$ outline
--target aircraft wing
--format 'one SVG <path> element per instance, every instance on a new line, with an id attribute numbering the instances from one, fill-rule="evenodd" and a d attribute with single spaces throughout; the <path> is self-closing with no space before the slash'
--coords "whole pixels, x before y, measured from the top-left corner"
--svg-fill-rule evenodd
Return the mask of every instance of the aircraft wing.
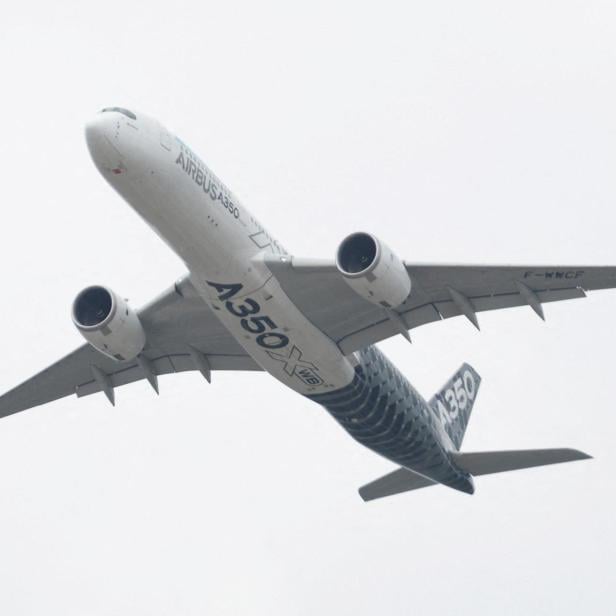
<path id="1" fill-rule="evenodd" d="M 394 320 L 384 310 L 362 298 L 349 287 L 333 261 L 326 261 L 285 257 L 268 257 L 265 262 L 285 292 L 312 323 L 336 342 L 343 353 L 348 354 L 401 332 L 402 326 L 409 330 L 424 324 L 464 314 L 479 328 L 476 312 L 528 305 L 543 318 L 542 303 L 585 297 L 585 291 L 616 288 L 616 267 L 588 266 L 505 266 L 405 264 L 411 280 L 411 293 L 405 302 L 395 310 L 399 317 Z"/>
<path id="2" fill-rule="evenodd" d="M 102 354 L 89 344 L 85 344 L 57 362 L 0 397 L 0 418 L 72 394 L 83 396 L 104 390 L 113 402 L 113 388 L 145 378 L 157 389 L 157 375 L 194 370 L 199 370 L 209 379 L 209 370 L 261 370 L 229 333 L 195 291 L 187 276 L 138 312 L 142 324 L 146 333 L 147 343 L 140 361 L 115 361 Z"/>

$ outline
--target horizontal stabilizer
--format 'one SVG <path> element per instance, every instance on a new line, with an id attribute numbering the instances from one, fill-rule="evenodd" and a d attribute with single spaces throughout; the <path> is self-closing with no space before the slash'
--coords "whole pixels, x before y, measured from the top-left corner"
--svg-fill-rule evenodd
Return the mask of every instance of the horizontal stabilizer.
<path id="1" fill-rule="evenodd" d="M 589 455 L 577 450 L 561 448 L 559 449 L 547 449 L 466 453 L 451 453 L 450 456 L 457 466 L 475 476 L 509 471 L 592 458 Z"/>
<path id="2" fill-rule="evenodd" d="M 588 454 L 572 449 L 552 449 L 523 450 L 467 453 L 450 453 L 452 461 L 461 469 L 475 476 L 498 473 L 515 470 L 592 458 Z M 359 493 L 364 501 L 368 501 L 438 484 L 406 468 L 400 468 L 360 488 Z"/>
<path id="3" fill-rule="evenodd" d="M 400 468 L 392 472 L 363 486 L 359 490 L 359 494 L 364 501 L 368 501 L 383 497 L 434 485 L 437 483 L 405 468 Z"/>

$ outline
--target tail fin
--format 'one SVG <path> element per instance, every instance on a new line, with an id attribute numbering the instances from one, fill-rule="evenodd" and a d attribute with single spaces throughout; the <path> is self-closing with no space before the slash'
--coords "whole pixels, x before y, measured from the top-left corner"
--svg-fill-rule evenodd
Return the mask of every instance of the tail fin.
<path id="1" fill-rule="evenodd" d="M 476 398 L 481 380 L 480 376 L 470 365 L 465 363 L 460 368 L 438 393 L 429 401 L 429 405 L 440 419 L 446 432 L 451 439 L 456 449 L 460 448 L 472 409 Z"/>
<path id="2" fill-rule="evenodd" d="M 452 452 L 450 456 L 457 466 L 475 476 L 509 471 L 592 458 L 587 454 L 578 450 L 561 448 L 559 449 L 543 449 L 468 453 Z"/>

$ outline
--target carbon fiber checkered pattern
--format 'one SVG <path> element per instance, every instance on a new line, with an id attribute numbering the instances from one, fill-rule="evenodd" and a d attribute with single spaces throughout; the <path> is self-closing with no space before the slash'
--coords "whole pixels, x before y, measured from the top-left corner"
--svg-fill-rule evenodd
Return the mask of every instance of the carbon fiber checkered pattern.
<path id="1" fill-rule="evenodd" d="M 357 353 L 359 363 L 355 370 L 355 377 L 350 385 L 333 392 L 308 397 L 326 408 L 329 412 L 355 440 L 399 465 L 419 473 L 433 480 L 459 490 L 472 493 L 473 485 L 471 475 L 456 467 L 449 456 L 447 438 L 443 436 L 443 429 L 435 413 L 409 382 L 376 347 L 371 346 Z"/>

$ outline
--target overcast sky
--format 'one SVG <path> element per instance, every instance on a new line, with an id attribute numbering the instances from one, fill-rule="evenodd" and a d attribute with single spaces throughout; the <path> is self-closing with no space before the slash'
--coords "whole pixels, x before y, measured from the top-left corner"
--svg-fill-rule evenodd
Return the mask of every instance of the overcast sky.
<path id="1" fill-rule="evenodd" d="M 107 284 L 139 307 L 185 272 L 183 264 L 106 184 L 88 157 L 82 125 L 101 107 L 118 104 L 154 115 L 185 140 L 292 254 L 332 258 L 340 239 L 353 230 L 370 230 L 408 261 L 496 263 L 616 264 L 616 9 L 612 2 L 303 3 L 304 9 L 287 2 L 18 2 L 4 8 L 0 24 L 2 212 L 0 231 L 2 346 L 1 390 L 10 388 L 82 343 L 68 313 L 77 291 L 93 283 Z M 480 315 L 482 333 L 460 318 L 414 330 L 412 347 L 400 337 L 379 345 L 427 398 L 466 360 L 484 377 L 464 445 L 466 450 L 575 446 L 596 457 L 591 461 L 477 479 L 473 498 L 442 486 L 364 504 L 356 488 L 394 466 L 354 442 L 323 409 L 263 374 L 215 373 L 210 387 L 197 372 L 161 377 L 159 399 L 144 381 L 119 390 L 115 409 L 101 395 L 63 400 L 0 421 L 0 614 L 20 615 L 268 615 L 612 614 L 616 544 L 614 483 L 616 423 L 614 368 L 616 290 L 547 307 L 544 325 L 529 308 Z"/>

